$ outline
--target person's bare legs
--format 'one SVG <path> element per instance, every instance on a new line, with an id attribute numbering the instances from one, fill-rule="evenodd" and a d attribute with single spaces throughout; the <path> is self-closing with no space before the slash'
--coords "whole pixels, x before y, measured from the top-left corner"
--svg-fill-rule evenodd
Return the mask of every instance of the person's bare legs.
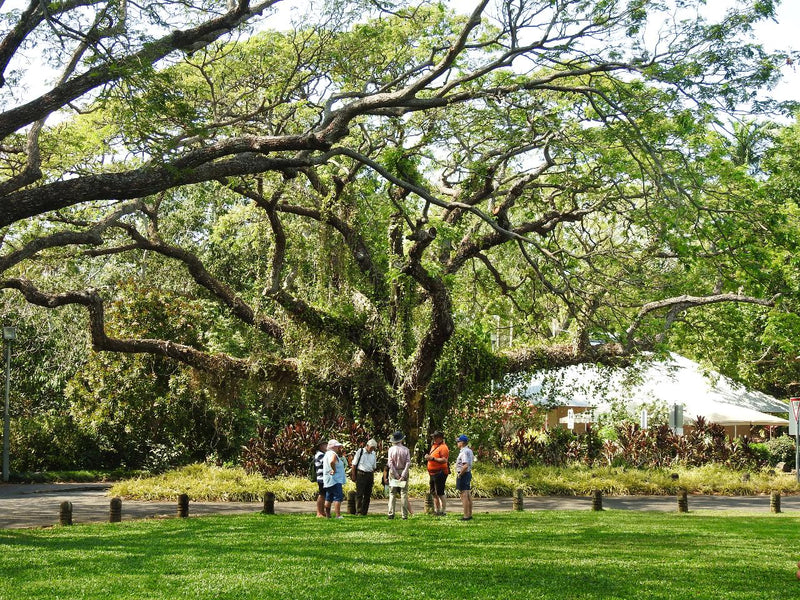
<path id="1" fill-rule="evenodd" d="M 470 519 L 472 516 L 472 502 L 471 491 L 467 490 L 461 492 L 461 497 L 463 512 L 463 519 Z"/>
<path id="2" fill-rule="evenodd" d="M 325 510 L 325 500 L 324 495 L 320 494 L 319 493 L 316 504 L 317 517 L 326 517 Z"/>

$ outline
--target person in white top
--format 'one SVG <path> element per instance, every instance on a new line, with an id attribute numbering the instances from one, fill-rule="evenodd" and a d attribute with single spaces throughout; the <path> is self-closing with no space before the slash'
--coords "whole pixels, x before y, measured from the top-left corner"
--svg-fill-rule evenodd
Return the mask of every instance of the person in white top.
<path id="1" fill-rule="evenodd" d="M 346 481 L 346 457 L 338 453 L 342 450 L 342 444 L 332 438 L 327 445 L 328 449 L 323 458 L 323 483 L 325 494 L 325 511 L 326 517 L 331 518 L 331 511 L 333 507 L 333 516 L 338 519 L 342 517 L 340 513 L 341 503 L 343 499 L 343 486 Z"/>
<path id="2" fill-rule="evenodd" d="M 359 449 L 353 458 L 352 465 L 353 473 L 351 477 L 356 483 L 356 514 L 361 515 L 367 515 L 369 508 L 374 482 L 374 476 L 377 465 L 377 456 L 375 451 L 378 442 L 374 439 L 370 439 L 365 446 Z"/>
<path id="3" fill-rule="evenodd" d="M 455 466 L 456 478 L 456 490 L 460 491 L 463 509 L 463 515 L 462 520 L 467 521 L 472 519 L 472 503 L 471 490 L 472 466 L 474 459 L 474 455 L 471 449 L 467 446 L 468 437 L 462 433 L 457 439 L 457 443 L 459 451 Z"/>

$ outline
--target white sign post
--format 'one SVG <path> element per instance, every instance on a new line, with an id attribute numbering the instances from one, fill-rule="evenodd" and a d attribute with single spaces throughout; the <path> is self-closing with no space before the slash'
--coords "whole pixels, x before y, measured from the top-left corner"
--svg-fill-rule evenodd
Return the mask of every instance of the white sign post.
<path id="1" fill-rule="evenodd" d="M 574 430 L 575 422 L 575 417 L 574 410 L 570 408 L 567 413 L 567 426 L 569 430 Z"/>
<path id="2" fill-rule="evenodd" d="M 642 408 L 641 412 L 640 425 L 642 430 L 644 430 L 648 429 L 648 415 L 647 410 L 646 408 Z"/>
<path id="3" fill-rule="evenodd" d="M 669 425 L 670 427 L 676 435 L 683 435 L 683 405 L 678 404 L 674 404 L 669 407 Z"/>
<path id="4" fill-rule="evenodd" d="M 797 481 L 800 482 L 800 426 L 797 424 L 800 419 L 800 398 L 790 398 L 789 425 L 789 434 L 795 436 L 796 450 L 796 471 Z"/>

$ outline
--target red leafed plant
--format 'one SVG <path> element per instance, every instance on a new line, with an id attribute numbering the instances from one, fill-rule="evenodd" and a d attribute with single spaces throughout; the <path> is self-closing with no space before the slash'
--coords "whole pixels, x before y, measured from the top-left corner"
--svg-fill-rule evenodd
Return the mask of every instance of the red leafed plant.
<path id="1" fill-rule="evenodd" d="M 259 427 L 257 434 L 243 446 L 241 455 L 243 466 L 248 473 L 259 473 L 266 478 L 284 475 L 292 475 L 305 476 L 308 471 L 308 466 L 316 451 L 319 443 L 334 438 L 343 443 L 347 454 L 352 457 L 355 451 L 371 437 L 375 437 L 379 444 L 378 452 L 381 452 L 382 440 L 389 436 L 384 432 L 378 433 L 369 431 L 363 425 L 340 416 L 313 424 L 307 421 L 302 420 L 277 428 Z"/>

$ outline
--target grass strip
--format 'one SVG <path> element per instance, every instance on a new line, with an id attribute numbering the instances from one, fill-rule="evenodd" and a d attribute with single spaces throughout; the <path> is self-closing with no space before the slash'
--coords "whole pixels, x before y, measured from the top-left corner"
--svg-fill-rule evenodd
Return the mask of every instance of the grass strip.
<path id="1" fill-rule="evenodd" d="M 461 522 L 455 515 L 441 518 L 419 515 L 407 521 L 371 517 L 324 520 L 304 515 L 249 515 L 160 520 L 46 529 L 0 531 L 0 599 L 63 598 L 102 599 L 290 599 L 323 597 L 357 599 L 384 597 L 420 598 L 573 599 L 770 599 L 800 596 L 795 563 L 800 556 L 795 540 L 800 518 L 792 515 L 639 513 L 628 511 L 549 511 L 539 512 L 478 514 L 472 522 Z"/>

